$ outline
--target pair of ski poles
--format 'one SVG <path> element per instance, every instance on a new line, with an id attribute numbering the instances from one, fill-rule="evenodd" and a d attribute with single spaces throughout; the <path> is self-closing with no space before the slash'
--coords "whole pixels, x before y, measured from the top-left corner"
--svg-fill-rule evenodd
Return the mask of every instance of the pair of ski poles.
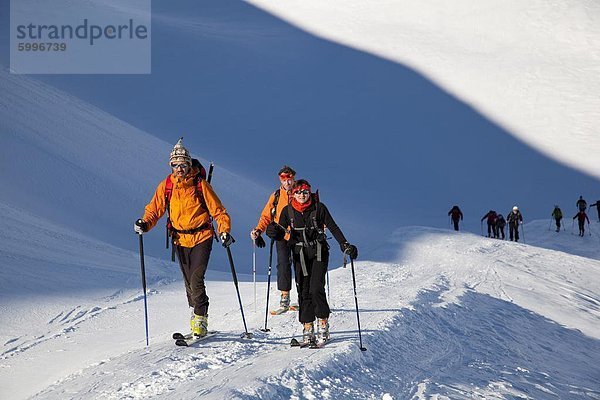
<path id="1" fill-rule="evenodd" d="M 141 266 L 141 276 L 143 293 L 144 299 L 145 321 L 146 345 L 147 347 L 149 344 L 148 314 L 147 301 L 147 292 L 144 257 L 143 242 L 143 235 L 139 233 L 139 247 Z M 231 251 L 229 246 L 225 246 L 231 270 L 233 280 L 236 290 L 245 332 L 240 336 L 243 338 L 251 338 L 252 334 L 248 332 L 244 314 L 242 302 L 240 294 L 237 276 Z M 210 184 L 214 167 L 214 163 L 211 162 L 207 179 Z M 211 227 L 212 225 L 212 217 L 211 219 Z M 213 232 L 215 231 L 213 227 Z M 215 238 L 216 240 L 216 233 Z"/>
<path id="2" fill-rule="evenodd" d="M 272 265 L 273 253 L 274 239 L 271 239 L 270 245 L 269 256 L 268 274 L 267 285 L 266 306 L 265 315 L 265 324 L 261 331 L 266 332 L 270 331 L 267 326 L 268 322 L 268 314 L 269 300 Z M 359 310 L 357 294 L 356 289 L 356 283 L 354 265 L 353 259 L 350 256 L 350 262 L 351 266 L 352 274 L 353 287 L 356 311 L 357 318 L 357 322 L 359 338 L 359 347 L 362 352 L 368 350 L 363 346 L 362 341 L 362 335 L 361 330 Z M 347 254 L 345 251 L 343 260 L 344 266 L 345 269 L 347 263 L 346 258 Z"/>
<path id="3" fill-rule="evenodd" d="M 145 322 L 146 346 L 150 345 L 149 344 L 148 314 L 147 301 L 147 292 L 145 268 L 143 242 L 143 235 L 139 233 L 139 247 L 141 266 L 141 277 L 144 300 Z M 251 338 L 253 334 L 248 332 L 247 325 L 245 319 L 242 302 L 240 294 L 238 281 L 231 250 L 227 245 L 226 250 L 231 270 L 233 280 L 236 290 L 239 304 L 245 332 L 240 337 Z"/>

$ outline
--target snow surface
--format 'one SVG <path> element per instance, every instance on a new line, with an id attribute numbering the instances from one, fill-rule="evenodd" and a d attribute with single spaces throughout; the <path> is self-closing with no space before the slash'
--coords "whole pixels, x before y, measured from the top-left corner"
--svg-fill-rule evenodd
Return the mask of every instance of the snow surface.
<path id="1" fill-rule="evenodd" d="M 288 341 L 302 331 L 294 313 L 268 318 L 269 333 L 263 333 L 266 281 L 259 281 L 257 305 L 253 299 L 253 284 L 247 281 L 240 284 L 247 322 L 254 339 L 240 339 L 243 327 L 233 284 L 228 274 L 209 273 L 208 291 L 211 297 L 210 328 L 220 332 L 216 337 L 191 348 L 176 348 L 169 336 L 175 327 L 186 328 L 188 316 L 181 281 L 173 282 L 173 272 L 158 260 L 150 260 L 148 304 L 150 319 L 150 347 L 145 347 L 142 296 L 133 286 L 138 271 L 116 271 L 127 284 L 116 292 L 106 269 L 92 264 L 97 282 L 106 282 L 107 286 L 88 289 L 85 293 L 52 291 L 61 281 L 74 279 L 69 270 L 49 276 L 41 294 L 29 289 L 29 296 L 11 296 L 10 302 L 3 301 L 1 317 L 3 342 L 0 398 L 108 398 L 119 399 L 164 398 L 181 399 L 216 398 L 599 398 L 600 314 L 600 261 L 546 249 L 431 228 L 406 227 L 398 230 L 389 244 L 396 249 L 395 263 L 357 262 L 355 266 L 363 341 L 368 351 L 360 352 L 350 268 L 333 268 L 330 274 L 332 342 L 322 350 L 290 348 Z M 595 234 L 573 241 L 573 249 L 597 248 L 600 238 Z M 531 235 L 544 234 L 532 224 L 526 227 Z M 135 262 L 135 254 L 121 257 L 124 264 Z M 575 237 L 561 232 L 566 241 Z M 272 285 L 271 299 L 277 295 Z"/>
<path id="2" fill-rule="evenodd" d="M 153 4 L 153 74 L 149 76 L 16 76 L 8 73 L 7 41 L 0 42 L 0 275 L 0 399 L 289 398 L 458 399 L 600 399 L 600 226 L 593 212 L 586 236 L 578 237 L 570 222 L 577 196 L 600 199 L 598 165 L 600 10 L 595 1 L 389 1 L 221 1 L 198 4 L 180 0 Z M 368 351 L 360 352 L 351 272 L 332 243 L 330 286 L 332 343 L 320 350 L 289 348 L 289 341 L 302 331 L 294 313 L 268 318 L 269 333 L 263 333 L 268 251 L 258 250 L 256 300 L 248 234 L 275 183 L 272 174 L 284 163 L 290 163 L 319 188 L 346 236 L 360 248 L 355 268 L 363 343 Z M 220 334 L 190 349 L 174 347 L 171 332 L 188 328 L 189 313 L 178 266 L 168 261 L 161 226 L 145 236 L 150 343 L 146 348 L 137 238 L 130 228 L 166 171 L 166 156 L 181 135 L 201 161 L 217 160 L 214 186 L 233 216 L 234 254 L 247 325 L 254 339 L 239 338 L 244 328 L 224 249 L 214 246 L 207 282 L 210 299 L 210 327 Z M 480 237 L 480 218 L 490 207 L 505 212 L 517 202 L 525 213 L 523 244 Z M 449 231 L 445 212 L 456 202 L 465 210 L 464 232 Z M 563 206 L 565 231 L 555 232 L 548 217 L 555 202 Z M 8 2 L 0 2 L 0 35 L 7 36 Z M 306 140 L 298 149 L 287 146 L 287 138 Z M 273 278 L 270 295 L 273 308 L 278 297 Z M 122 11 L 122 4 L 110 1 L 109 6 Z"/>

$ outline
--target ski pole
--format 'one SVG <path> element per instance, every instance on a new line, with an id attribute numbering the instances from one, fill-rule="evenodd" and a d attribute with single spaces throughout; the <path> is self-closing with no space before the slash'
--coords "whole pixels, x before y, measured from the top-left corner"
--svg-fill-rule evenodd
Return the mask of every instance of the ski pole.
<path id="1" fill-rule="evenodd" d="M 330 293 L 330 283 L 329 270 L 326 271 L 327 277 L 327 296 L 329 300 L 331 298 Z"/>
<path id="2" fill-rule="evenodd" d="M 265 324 L 264 328 L 260 330 L 264 332 L 268 332 L 271 330 L 267 328 L 267 327 L 269 304 L 270 285 L 271 279 L 272 263 L 273 253 L 274 239 L 271 239 L 270 246 L 269 256 L 268 277 L 268 281 L 266 299 L 265 323 Z"/>
<path id="3" fill-rule="evenodd" d="M 574 218 L 572 221 L 572 225 L 571 234 L 574 235 L 574 231 L 573 233 L 574 227 Z"/>
<path id="4" fill-rule="evenodd" d="M 257 298 L 256 293 L 256 245 L 254 240 L 252 240 L 253 254 L 253 278 L 254 298 L 254 312 L 256 313 L 257 310 L 256 307 Z"/>
<path id="5" fill-rule="evenodd" d="M 239 290 L 237 277 L 235 269 L 231 251 L 229 247 L 226 247 L 228 257 L 231 269 L 233 279 L 236 290 L 239 303 L 245 331 L 245 333 L 241 335 L 242 338 L 246 337 L 247 338 L 251 338 L 252 334 L 248 332 L 247 328 L 244 314 L 243 309 L 242 302 Z"/>
<path id="6" fill-rule="evenodd" d="M 552 220 L 553 219 L 551 216 L 548 229 L 550 231 L 551 230 Z"/>
<path id="7" fill-rule="evenodd" d="M 147 299 L 146 290 L 147 292 L 146 285 L 145 266 L 144 259 L 143 238 L 142 234 L 139 234 L 139 247 L 141 266 L 141 276 L 144 299 L 145 319 L 146 346 L 150 345 L 149 344 L 149 339 L 148 318 Z"/>
<path id="8" fill-rule="evenodd" d="M 359 347 L 362 352 L 367 350 L 362 344 L 362 338 L 360 320 L 359 313 L 359 309 L 356 288 L 356 283 L 354 266 L 353 259 L 349 257 L 350 259 L 352 275 L 353 285 L 354 296 L 356 309 L 357 318 L 357 322 L 359 337 Z M 345 268 L 347 263 L 346 258 L 347 253 L 344 251 L 343 263 Z"/>
<path id="9" fill-rule="evenodd" d="M 525 224 L 521 223 L 522 231 L 523 241 L 524 245 L 526 243 L 525 236 L 525 232 L 524 225 Z"/>
<path id="10" fill-rule="evenodd" d="M 484 236 L 483 229 L 483 221 L 481 221 L 481 236 Z"/>

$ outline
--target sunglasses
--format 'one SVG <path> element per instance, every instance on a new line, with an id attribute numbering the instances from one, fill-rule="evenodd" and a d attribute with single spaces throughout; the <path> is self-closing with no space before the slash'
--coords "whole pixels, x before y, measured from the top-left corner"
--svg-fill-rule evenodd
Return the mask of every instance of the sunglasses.
<path id="1" fill-rule="evenodd" d="M 188 164 L 184 163 L 180 164 L 171 164 L 171 168 L 174 169 L 180 169 L 178 168 L 186 169 L 188 166 Z"/>
<path id="2" fill-rule="evenodd" d="M 309 195 L 310 193 L 311 192 L 307 189 L 303 189 L 305 190 L 298 190 L 294 192 L 294 194 L 305 195 Z"/>

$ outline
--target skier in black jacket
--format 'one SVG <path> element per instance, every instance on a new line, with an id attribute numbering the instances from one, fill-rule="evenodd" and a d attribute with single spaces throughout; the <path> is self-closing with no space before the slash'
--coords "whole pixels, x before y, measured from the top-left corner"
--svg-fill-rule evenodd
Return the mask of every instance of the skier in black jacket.
<path id="1" fill-rule="evenodd" d="M 587 215 L 584 211 L 580 211 L 572 218 L 574 219 L 578 219 L 579 232 L 579 236 L 584 236 L 585 234 L 585 221 L 587 220 L 589 226 L 589 219 Z"/>
<path id="2" fill-rule="evenodd" d="M 523 218 L 517 206 L 514 206 L 512 210 L 507 217 L 507 221 L 509 225 L 509 236 L 511 241 L 513 241 L 518 242 L 519 238 L 519 225 L 523 223 Z"/>
<path id="3" fill-rule="evenodd" d="M 289 229 L 290 236 L 288 243 L 292 251 L 295 269 L 297 289 L 300 296 L 299 303 L 299 320 L 303 325 L 303 341 L 308 344 L 315 341 L 317 345 L 322 345 L 329 339 L 329 325 L 328 320 L 330 312 L 325 290 L 325 280 L 329 258 L 329 248 L 324 231 L 325 225 L 340 245 L 341 250 L 349 255 L 352 259 L 356 259 L 358 255 L 358 249 L 349 243 L 324 204 L 319 202 L 317 197 L 311 193 L 311 186 L 306 180 L 302 179 L 296 182 L 292 191 L 292 200 L 281 212 L 279 218 L 279 224 L 272 223 L 267 227 L 266 234 L 277 241 Z M 314 324 L 315 316 L 318 320 L 316 338 L 314 331 Z"/>
<path id="4" fill-rule="evenodd" d="M 497 238 L 498 236 L 498 232 L 496 226 L 497 213 L 493 210 L 491 210 L 481 218 L 481 223 L 485 219 L 487 219 L 487 227 L 488 237 L 492 237 Z"/>
<path id="5" fill-rule="evenodd" d="M 448 213 L 449 217 L 450 215 L 454 226 L 454 230 L 457 231 L 459 230 L 459 220 L 463 220 L 463 214 L 459 207 L 456 204 Z"/>

